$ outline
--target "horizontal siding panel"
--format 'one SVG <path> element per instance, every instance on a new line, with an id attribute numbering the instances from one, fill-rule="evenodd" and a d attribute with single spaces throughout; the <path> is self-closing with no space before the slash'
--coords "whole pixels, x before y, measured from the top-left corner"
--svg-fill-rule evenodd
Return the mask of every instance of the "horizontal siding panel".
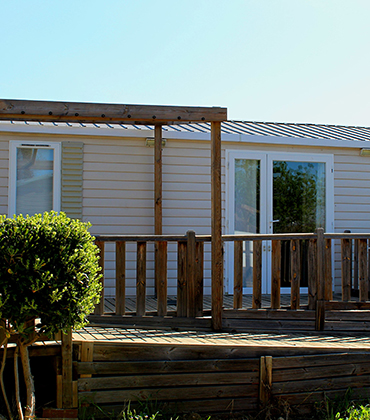
<path id="1" fill-rule="evenodd" d="M 354 187 L 359 188 L 363 188 L 369 190 L 370 182 L 370 180 L 365 178 L 361 179 L 351 179 L 345 178 L 347 179 L 335 179 L 335 181 L 334 186 L 339 188 L 348 187 L 352 188 Z"/>
<path id="2" fill-rule="evenodd" d="M 84 209 L 89 208 L 96 208 L 100 212 L 101 207 L 114 208 L 153 208 L 153 197 L 149 199 L 132 200 L 112 198 L 107 198 L 101 199 L 97 202 L 94 198 L 84 198 L 83 201 L 84 205 Z M 163 209 L 175 209 L 173 210 L 182 209 L 210 209 L 211 205 L 209 201 L 198 200 L 190 202 L 191 201 L 175 201 L 163 202 Z"/>

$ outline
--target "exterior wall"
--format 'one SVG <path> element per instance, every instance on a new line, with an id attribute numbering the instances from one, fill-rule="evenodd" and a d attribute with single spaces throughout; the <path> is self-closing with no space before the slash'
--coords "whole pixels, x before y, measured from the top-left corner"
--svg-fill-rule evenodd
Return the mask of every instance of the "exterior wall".
<path id="1" fill-rule="evenodd" d="M 152 133 L 143 130 L 143 138 L 57 135 L 53 136 L 40 134 L 10 134 L 0 133 L 0 213 L 7 213 L 8 174 L 8 142 L 12 139 L 16 140 L 79 141 L 84 142 L 83 167 L 83 220 L 92 222 L 91 233 L 96 234 L 154 234 L 153 149 L 145 146 L 145 138 Z M 171 139 L 169 133 L 165 133 L 168 142 L 163 150 L 163 234 L 185 234 L 187 230 L 195 230 L 197 234 L 211 234 L 211 222 L 210 143 L 206 141 Z M 360 156 L 359 149 L 298 146 L 285 146 L 225 141 L 222 147 L 222 162 L 223 226 L 225 226 L 225 151 L 238 149 L 266 151 L 334 154 L 334 195 L 335 199 L 334 224 L 336 232 L 343 232 L 344 228 L 356 232 L 370 232 L 370 157 Z M 127 294 L 135 294 L 136 248 L 133 244 L 127 246 Z M 109 243 L 106 250 L 106 296 L 114 296 L 114 247 Z M 168 265 L 169 295 L 176 295 L 176 245 L 172 243 L 169 247 Z M 149 251 L 147 264 L 148 290 L 149 294 L 154 292 L 154 269 L 153 246 L 149 247 Z M 210 246 L 206 243 L 205 252 L 205 293 L 210 293 Z M 340 264 L 339 245 L 335 249 L 335 267 L 336 281 L 340 283 Z"/>

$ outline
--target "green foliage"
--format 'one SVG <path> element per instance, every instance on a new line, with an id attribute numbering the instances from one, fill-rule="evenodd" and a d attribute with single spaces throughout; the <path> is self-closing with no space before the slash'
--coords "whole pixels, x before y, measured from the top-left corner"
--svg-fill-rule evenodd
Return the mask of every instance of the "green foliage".
<path id="1" fill-rule="evenodd" d="M 92 310 L 99 299 L 101 287 L 98 260 L 98 251 L 88 230 L 89 224 L 68 218 L 64 213 L 48 212 L 33 216 L 8 218 L 0 215 L 0 317 L 8 319 L 16 332 L 27 335 L 26 321 L 33 318 L 41 319 L 40 332 L 50 335 L 60 330 L 66 331 L 69 327 L 78 328 L 86 323 L 86 317 Z"/>
<path id="2" fill-rule="evenodd" d="M 370 407 L 361 405 L 357 406 L 354 405 L 349 408 L 344 416 L 340 416 L 340 413 L 337 413 L 336 418 L 336 420 L 370 420 Z"/>

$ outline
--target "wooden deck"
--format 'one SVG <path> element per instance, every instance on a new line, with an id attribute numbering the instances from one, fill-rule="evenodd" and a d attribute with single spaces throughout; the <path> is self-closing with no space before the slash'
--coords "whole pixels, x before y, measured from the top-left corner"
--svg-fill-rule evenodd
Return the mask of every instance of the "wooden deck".
<path id="1" fill-rule="evenodd" d="M 152 329 L 152 330 L 133 328 L 128 329 L 112 326 L 89 325 L 82 329 L 73 332 L 73 342 L 90 342 L 110 344 L 168 345 L 185 346 L 222 346 L 255 347 L 265 350 L 269 349 L 273 354 L 278 349 L 290 349 L 289 353 L 312 349 L 318 351 L 338 351 L 342 352 L 359 350 L 369 352 L 370 358 L 370 336 L 357 333 L 314 333 L 310 334 L 295 332 L 227 333 L 221 333 L 194 331 L 169 331 Z"/>
<path id="2" fill-rule="evenodd" d="M 136 313 L 136 297 L 125 297 L 125 305 L 126 313 Z M 105 298 L 104 313 L 115 313 L 116 307 L 116 299 L 112 297 L 110 298 Z M 149 312 L 153 312 L 157 311 L 157 297 L 146 297 L 145 304 L 146 310 Z M 167 312 L 177 311 L 177 296 L 168 296 L 167 301 Z M 243 295 L 241 309 L 252 308 L 253 295 Z M 223 305 L 225 309 L 233 309 L 233 295 L 225 295 L 223 301 Z M 261 304 L 262 308 L 271 308 L 271 295 L 267 295 L 262 295 Z M 212 304 L 211 300 L 211 296 L 203 296 L 203 305 L 204 311 L 211 311 Z M 289 307 L 291 298 L 289 294 L 283 294 L 281 297 L 281 307 Z M 300 294 L 300 302 L 302 309 L 308 306 L 308 294 Z"/>
<path id="3" fill-rule="evenodd" d="M 206 414 L 245 411 L 254 413 L 269 405 L 285 402 L 285 406 L 302 413 L 310 412 L 315 402 L 323 401 L 324 396 L 341 397 L 350 386 L 353 390 L 352 398 L 364 397 L 370 393 L 370 336 L 347 333 L 343 334 L 278 332 L 274 333 L 259 332 L 249 333 L 223 333 L 192 331 L 168 331 L 152 329 L 125 328 L 112 326 L 91 325 L 73 333 L 74 355 L 74 367 L 79 379 L 76 384 L 79 400 L 91 406 L 85 409 L 99 417 L 94 407 L 98 404 L 100 409 L 110 414 L 120 412 L 130 400 L 131 408 L 141 401 L 167 409 L 176 414 L 193 411 Z"/>

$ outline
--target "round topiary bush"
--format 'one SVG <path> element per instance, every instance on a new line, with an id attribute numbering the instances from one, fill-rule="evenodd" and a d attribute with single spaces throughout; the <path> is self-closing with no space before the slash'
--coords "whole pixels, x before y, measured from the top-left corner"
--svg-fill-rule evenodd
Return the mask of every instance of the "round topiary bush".
<path id="1" fill-rule="evenodd" d="M 50 336 L 59 331 L 67 332 L 71 328 L 79 328 L 87 323 L 87 316 L 92 312 L 100 297 L 101 285 L 99 281 L 100 273 L 98 250 L 93 241 L 94 239 L 88 231 L 90 225 L 67 217 L 64 213 L 48 212 L 33 216 L 8 218 L 0 215 L 0 318 L 8 320 L 5 325 L 7 338 L 16 333 L 19 338 L 17 342 L 20 355 L 35 338 L 34 328 L 29 328 L 30 321 L 38 319 L 37 334 L 46 334 Z M 25 415 L 35 415 L 29 412 Z M 22 357 L 23 370 L 25 370 Z"/>

